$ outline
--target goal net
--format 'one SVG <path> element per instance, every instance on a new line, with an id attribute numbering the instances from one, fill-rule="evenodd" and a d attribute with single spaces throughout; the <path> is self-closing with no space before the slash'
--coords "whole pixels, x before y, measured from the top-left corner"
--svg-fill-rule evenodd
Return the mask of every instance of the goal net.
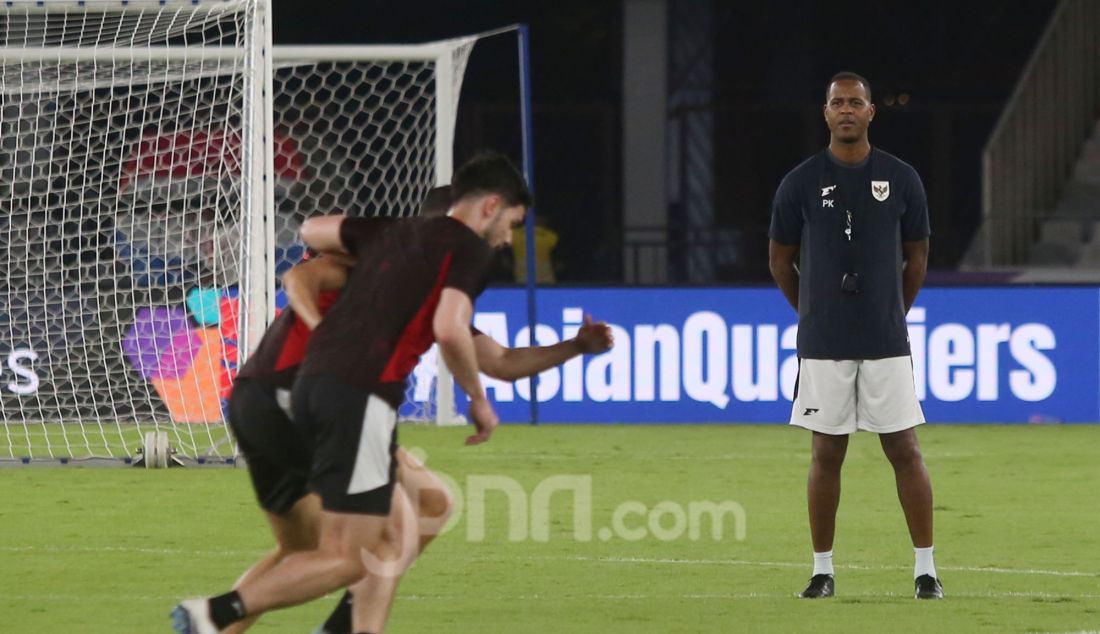
<path id="1" fill-rule="evenodd" d="M 38 3 L 16 1 L 0 6 L 0 144 L 0 254 L 5 284 L 0 291 L 0 463 L 58 460 L 135 459 L 147 431 L 164 431 L 179 455 L 202 461 L 224 461 L 236 454 L 224 421 L 224 402 L 239 364 L 283 301 L 276 277 L 302 257 L 295 230 L 305 216 L 336 209 L 351 214 L 410 215 L 431 186 L 450 181 L 453 124 L 462 73 L 473 39 L 413 47 L 343 47 L 270 49 L 265 0 L 201 2 L 91 0 Z M 454 417 L 450 381 L 421 368 L 404 413 L 421 419 Z"/>
<path id="2" fill-rule="evenodd" d="M 422 45 L 275 47 L 274 60 L 275 228 L 275 261 L 278 275 L 301 259 L 303 247 L 297 240 L 297 227 L 310 215 L 335 211 L 357 216 L 416 216 L 428 192 L 435 186 L 450 183 L 453 167 L 453 134 L 463 74 L 476 36 Z M 399 413 L 403 420 L 449 425 L 463 420 L 455 414 L 453 380 L 432 347 L 410 377 L 406 398 Z M 278 295 L 280 308 L 286 299 Z"/>

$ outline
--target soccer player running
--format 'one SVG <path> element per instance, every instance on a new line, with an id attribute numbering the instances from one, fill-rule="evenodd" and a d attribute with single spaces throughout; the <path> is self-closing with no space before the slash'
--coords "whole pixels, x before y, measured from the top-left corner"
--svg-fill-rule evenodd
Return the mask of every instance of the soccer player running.
<path id="1" fill-rule="evenodd" d="M 383 631 L 401 577 L 438 533 L 449 518 L 453 503 L 450 493 L 434 474 L 400 447 L 398 453 L 398 483 L 380 547 L 374 554 L 375 560 L 367 568 L 367 576 L 347 592 L 317 634 L 351 634 L 353 605 L 365 632 L 379 633 Z M 511 381 L 531 376 L 582 354 L 599 354 L 613 347 L 613 337 L 609 326 L 603 322 L 595 322 L 587 315 L 584 323 L 573 338 L 553 345 L 521 348 L 506 348 L 478 330 L 473 329 L 474 341 L 479 369 L 492 378 Z"/>
<path id="2" fill-rule="evenodd" d="M 309 440 L 290 420 L 290 392 L 304 353 L 311 329 L 288 307 L 270 325 L 256 349 L 237 375 L 228 403 L 228 421 L 246 463 L 255 494 L 276 539 L 276 546 L 243 574 L 237 585 L 259 576 L 272 568 L 290 553 L 311 550 L 317 548 L 321 506 L 320 498 L 308 490 L 310 463 Z M 295 267 L 284 275 L 283 284 L 288 295 L 303 293 L 299 288 L 311 284 L 334 286 L 346 277 L 346 262 L 339 262 L 334 256 L 310 260 Z M 313 299 L 319 311 L 327 311 L 338 295 L 334 292 L 326 292 Z M 229 634 L 238 634 L 247 630 L 255 619 L 251 617 L 225 628 Z"/>
<path id="3" fill-rule="evenodd" d="M 277 565 L 288 553 L 316 549 L 321 506 L 318 496 L 308 491 L 309 452 L 284 410 L 309 333 L 331 305 L 346 282 L 346 258 L 328 255 L 297 265 L 282 278 L 291 306 L 277 317 L 240 373 L 229 401 L 229 422 L 247 463 L 255 493 L 276 537 L 276 547 L 248 570 L 237 582 L 237 586 Z M 438 477 L 398 446 L 396 483 L 379 557 L 399 562 L 391 574 L 368 574 L 356 592 L 370 632 L 382 632 L 400 578 L 448 521 L 453 505 L 451 495 Z M 601 354 L 614 344 L 608 324 L 593 322 L 589 316 L 574 338 L 548 346 L 507 349 L 479 330 L 472 330 L 479 369 L 497 380 L 515 380 L 549 369 L 581 354 Z M 326 634 L 347 634 L 351 632 L 352 594 L 346 594 L 320 631 Z M 423 204 L 421 216 L 444 214 L 449 206 L 449 186 L 432 191 L 446 190 L 439 211 L 432 208 L 432 196 Z M 229 634 L 245 632 L 253 619 L 244 619 L 223 630 Z M 404 537 L 412 530 L 412 540 Z"/>
<path id="4" fill-rule="evenodd" d="M 398 448 L 398 471 L 393 503 L 377 556 L 381 561 L 376 560 L 368 568 L 366 576 L 343 597 L 317 634 L 348 634 L 352 632 L 352 606 L 368 632 L 383 632 L 401 577 L 443 527 L 450 516 L 454 500 L 443 484 L 431 471 L 402 449 Z M 610 327 L 605 322 L 594 322 L 587 316 L 574 338 L 553 345 L 518 348 L 506 348 L 472 326 L 478 368 L 490 377 L 510 381 L 532 376 L 582 354 L 600 354 L 614 346 Z M 328 292 L 343 287 L 335 274 L 323 276 L 292 276 L 291 305 L 297 308 L 306 320 L 316 323 L 321 317 L 321 303 Z M 451 187 L 444 186 L 431 190 L 421 208 L 421 217 L 447 214 L 451 201 Z"/>
<path id="5" fill-rule="evenodd" d="M 808 482 L 808 507 L 814 558 L 813 577 L 799 596 L 806 598 L 832 597 L 835 589 L 832 553 L 842 465 L 850 434 L 862 429 L 879 434 L 881 445 L 894 470 L 898 494 L 915 552 L 915 598 L 942 598 L 943 592 L 933 561 L 933 510 L 931 485 L 914 428 L 925 421 L 916 393 L 905 317 L 925 279 L 930 235 L 926 197 L 919 176 L 910 165 L 868 143 L 868 127 L 875 114 L 869 82 L 855 73 L 836 74 L 827 86 L 824 116 L 831 134 L 829 146 L 790 171 L 778 187 L 773 205 L 769 249 L 770 268 L 776 283 L 799 315 L 797 350 L 800 362 L 790 423 L 812 431 L 812 456 Z"/>
<path id="6" fill-rule="evenodd" d="M 407 219 L 318 217 L 302 225 L 303 239 L 323 251 L 342 251 L 358 258 L 342 294 L 312 334 L 293 391 L 294 423 L 312 447 L 309 487 L 320 495 L 322 508 L 317 549 L 290 554 L 265 573 L 246 580 L 235 590 L 213 598 L 184 600 L 172 614 L 177 632 L 200 634 L 216 633 L 235 622 L 273 609 L 300 604 L 359 581 L 366 573 L 362 553 L 377 551 L 390 508 L 395 481 L 396 409 L 403 397 L 405 378 L 434 339 L 456 380 L 471 399 L 468 412 L 478 432 L 467 439 L 467 445 L 488 441 L 499 421 L 481 386 L 470 327 L 474 301 L 484 287 L 494 248 L 506 246 L 530 203 L 530 194 L 520 174 L 504 156 L 485 152 L 463 165 L 452 180 L 454 203 L 449 217 Z"/>

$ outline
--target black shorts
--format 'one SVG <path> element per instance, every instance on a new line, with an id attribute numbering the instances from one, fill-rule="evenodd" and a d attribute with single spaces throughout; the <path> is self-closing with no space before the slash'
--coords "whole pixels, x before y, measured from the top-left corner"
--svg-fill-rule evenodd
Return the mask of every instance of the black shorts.
<path id="1" fill-rule="evenodd" d="M 265 382 L 241 378 L 235 384 L 229 400 L 228 415 L 230 427 L 236 437 L 240 450 L 246 461 L 253 487 L 260 505 L 264 510 L 280 515 L 289 511 L 295 503 L 307 494 L 310 454 L 307 440 L 293 424 L 284 409 L 279 405 L 275 388 Z"/>
<path id="2" fill-rule="evenodd" d="M 327 511 L 376 515 L 389 515 L 396 470 L 396 410 L 388 400 L 378 396 L 377 391 L 348 385 L 325 377 L 299 377 L 294 387 L 292 401 L 294 421 L 310 439 L 313 451 L 309 479 L 309 488 L 320 495 L 323 508 Z"/>

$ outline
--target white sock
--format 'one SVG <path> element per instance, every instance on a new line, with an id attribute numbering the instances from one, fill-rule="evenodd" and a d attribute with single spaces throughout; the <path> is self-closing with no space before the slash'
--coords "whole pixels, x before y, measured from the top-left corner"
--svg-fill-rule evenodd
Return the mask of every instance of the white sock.
<path id="1" fill-rule="evenodd" d="M 914 578 L 927 574 L 933 577 L 937 577 L 933 557 L 934 546 L 930 546 L 926 548 L 914 548 L 915 558 Z"/>
<path id="2" fill-rule="evenodd" d="M 813 575 L 824 574 L 833 575 L 834 571 L 832 557 L 833 559 L 833 550 L 823 552 L 813 552 L 814 564 Z"/>

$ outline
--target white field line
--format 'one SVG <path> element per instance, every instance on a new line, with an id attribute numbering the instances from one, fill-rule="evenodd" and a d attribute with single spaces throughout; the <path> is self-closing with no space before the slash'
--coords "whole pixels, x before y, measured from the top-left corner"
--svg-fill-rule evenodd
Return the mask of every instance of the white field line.
<path id="1" fill-rule="evenodd" d="M 625 600 L 658 600 L 662 599 L 689 600 L 764 599 L 778 599 L 795 598 L 797 593 L 793 592 L 787 593 L 719 593 L 643 594 L 604 594 L 586 593 L 557 595 L 545 594 L 510 595 L 493 595 L 493 599 L 524 600 L 543 600 L 558 601 L 574 599 Z M 965 593 L 948 592 L 948 598 L 1001 598 L 1100 599 L 1100 594 L 1062 594 L 1043 592 L 991 592 Z M 839 599 L 850 598 L 912 599 L 912 593 L 882 592 L 860 592 L 837 595 Z M 469 600 L 469 595 L 401 595 L 397 596 L 406 600 Z"/>
<path id="2" fill-rule="evenodd" d="M 264 554 L 266 550 L 212 550 L 169 548 L 152 548 L 117 546 L 1 546 L 0 552 L 89 553 L 93 554 L 112 553 L 125 553 L 159 555 L 180 555 L 218 557 L 254 557 Z M 570 561 L 617 564 L 689 565 L 706 566 L 736 566 L 784 568 L 802 568 L 807 566 L 806 562 L 789 562 L 707 559 L 642 558 L 635 557 L 550 556 L 531 556 L 518 558 L 531 561 Z M 957 572 L 1001 574 L 1012 574 L 1061 577 L 1100 577 L 1100 572 L 1050 570 L 1046 569 L 961 566 L 937 566 L 938 570 Z M 910 566 L 873 566 L 854 564 L 837 564 L 838 568 L 856 570 L 910 570 Z"/>
<path id="3" fill-rule="evenodd" d="M 86 553 L 90 554 L 123 553 L 154 555 L 178 555 L 220 557 L 257 557 L 268 551 L 262 550 L 210 550 L 175 548 L 158 548 L 115 546 L 67 546 L 44 545 L 40 546 L 0 546 L 0 552 L 19 553 Z"/>
<path id="4" fill-rule="evenodd" d="M 680 460 L 706 462 L 711 461 L 752 460 L 773 460 L 778 458 L 788 460 L 809 461 L 810 451 L 785 452 L 731 452 L 707 455 L 686 454 L 672 454 L 660 452 L 622 452 L 596 451 L 561 453 L 549 453 L 526 451 L 509 451 L 500 453 L 461 454 L 463 460 L 480 461 L 513 461 L 518 459 L 541 460 L 627 459 L 632 460 Z M 972 458 L 988 454 L 980 452 L 959 452 L 955 451 L 935 452 L 924 450 L 924 457 L 936 459 L 945 458 Z M 450 450 L 445 450 L 439 453 L 451 454 Z M 850 459 L 861 459 L 853 455 Z"/>
<path id="5" fill-rule="evenodd" d="M 794 454 L 731 453 L 714 455 L 683 455 L 655 453 L 634 453 L 592 452 L 561 454 L 530 452 L 508 452 L 496 454 L 487 453 L 481 454 L 463 454 L 463 460 L 480 461 L 513 461 L 521 459 L 530 461 L 541 460 L 549 461 L 566 460 L 576 461 L 597 459 L 623 459 L 635 461 L 656 460 L 666 461 L 673 460 L 698 461 L 698 462 L 744 460 L 772 460 L 779 458 L 791 460 L 808 461 L 810 456 L 809 452 Z"/>
<path id="6" fill-rule="evenodd" d="M 628 557 L 602 557 L 570 556 L 564 558 L 569 560 L 604 563 L 678 565 L 711 565 L 798 568 L 808 567 L 806 562 L 780 562 L 733 560 L 683 559 L 640 558 Z M 1063 571 L 1040 569 L 1021 569 L 990 567 L 937 566 L 937 570 L 963 572 L 1071 577 L 1100 577 L 1100 572 Z M 838 568 L 857 570 L 907 570 L 911 568 L 907 566 L 870 566 L 854 564 L 839 564 Z M 529 559 L 562 559 L 554 557 L 533 557 Z"/>
<path id="7" fill-rule="evenodd" d="M 604 600 L 625 601 L 682 600 L 794 599 L 795 593 L 754 593 L 725 593 L 613 594 L 586 593 L 566 594 L 519 594 L 493 595 L 494 600 L 527 601 Z M 46 593 L 40 594 L 3 595 L 0 599 L 0 604 L 11 602 L 80 602 L 84 601 L 107 602 L 172 602 L 181 599 L 176 595 L 71 594 Z M 1079 599 L 1100 599 L 1100 594 L 1062 594 L 1043 592 L 997 592 L 963 593 L 949 592 L 948 598 L 970 598 Z M 411 601 L 469 601 L 469 595 L 457 594 L 399 594 L 396 599 Z M 913 596 L 908 593 L 886 592 L 860 592 L 839 594 L 838 599 L 853 598 L 908 599 Z M 335 598 L 337 594 L 330 594 L 328 598 Z"/>

